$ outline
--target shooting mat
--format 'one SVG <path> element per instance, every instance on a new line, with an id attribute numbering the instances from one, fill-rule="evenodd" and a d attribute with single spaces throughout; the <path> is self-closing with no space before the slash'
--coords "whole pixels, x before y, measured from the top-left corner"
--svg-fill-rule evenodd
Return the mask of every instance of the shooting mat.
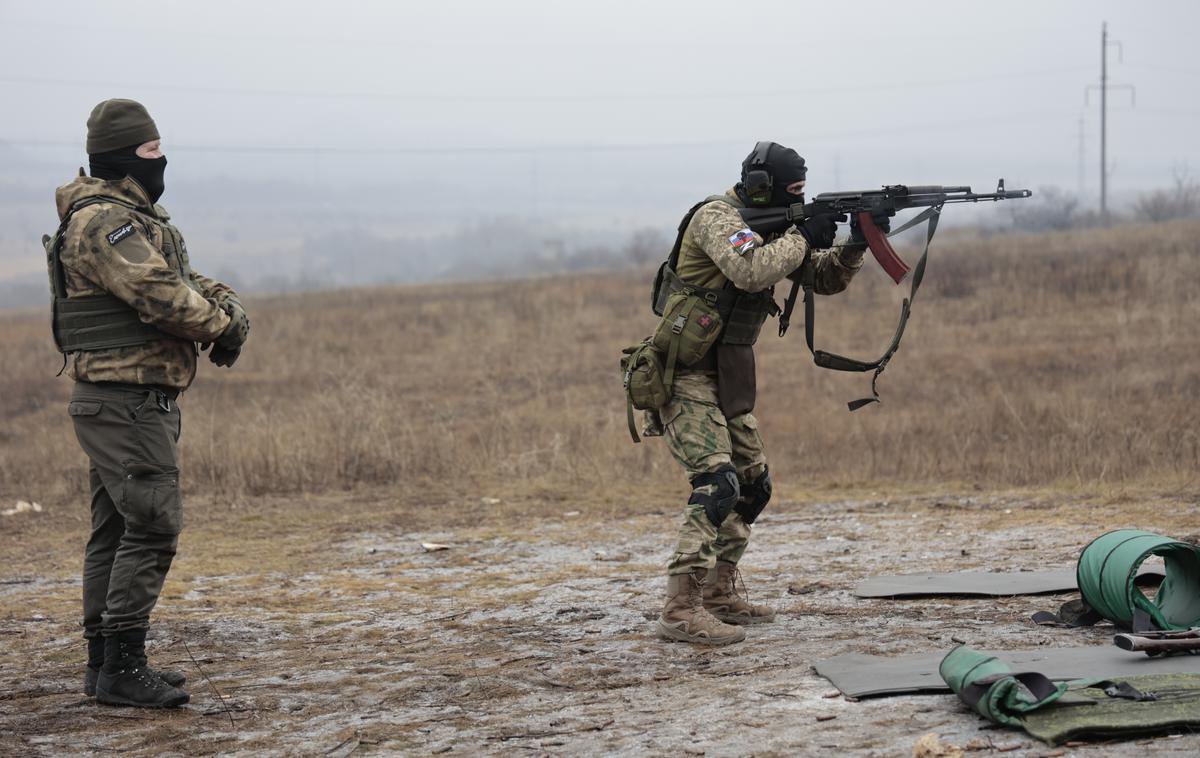
<path id="1" fill-rule="evenodd" d="M 895 598 L 933 596 L 990 596 L 994 597 L 1056 593 L 1073 591 L 1078 588 L 1075 568 L 1038 571 L 933 573 L 878 576 L 865 579 L 855 587 L 853 594 L 861 598 Z M 1138 584 L 1154 583 L 1162 580 L 1163 572 L 1162 566 L 1148 566 L 1139 570 Z"/>
<path id="2" fill-rule="evenodd" d="M 1110 678 L 1141 675 L 1185 673 L 1200 674 L 1200 655 L 1184 655 L 1151 658 L 1142 653 L 1130 653 L 1109 645 L 1083 647 L 1013 651 L 987 651 L 1008 663 L 1014 671 L 1032 671 L 1040 673 L 1051 679 Z M 924 693 L 929 694 L 951 692 L 937 671 L 946 652 L 942 651 L 936 653 L 896 656 L 881 656 L 858 654 L 841 655 L 816 663 L 814 667 L 818 674 L 828 679 L 846 696 L 863 697 Z"/>

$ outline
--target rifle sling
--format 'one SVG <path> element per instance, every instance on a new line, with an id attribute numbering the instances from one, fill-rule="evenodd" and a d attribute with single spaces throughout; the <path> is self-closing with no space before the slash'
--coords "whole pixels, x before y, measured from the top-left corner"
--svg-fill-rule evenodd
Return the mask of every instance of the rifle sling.
<path id="1" fill-rule="evenodd" d="M 818 367 L 839 371 L 854 372 L 874 371 L 871 383 L 872 396 L 848 402 L 848 410 L 853 411 L 880 400 L 877 390 L 877 380 L 898 348 L 911 312 L 912 303 L 923 279 L 930 245 L 936 230 L 942 206 L 937 205 L 930 207 L 887 236 L 893 236 L 927 221 L 927 233 L 923 252 L 912 273 L 909 296 L 903 300 L 897 329 L 890 345 L 879 359 L 868 362 L 814 349 L 814 319 L 815 311 L 814 288 L 814 275 L 810 260 L 807 256 L 801 267 L 801 274 L 794 280 L 780 319 L 780 336 L 786 333 L 799 290 L 804 290 L 806 343 Z"/>

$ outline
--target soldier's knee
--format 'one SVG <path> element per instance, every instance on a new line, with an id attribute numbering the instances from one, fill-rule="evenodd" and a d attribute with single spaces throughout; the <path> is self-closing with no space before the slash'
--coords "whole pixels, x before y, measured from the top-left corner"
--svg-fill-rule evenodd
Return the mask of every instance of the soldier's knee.
<path id="1" fill-rule="evenodd" d="M 764 465 L 760 474 L 741 488 L 741 497 L 734 508 L 746 524 L 752 524 L 765 508 L 772 496 L 772 486 L 768 467 Z"/>
<path id="2" fill-rule="evenodd" d="M 716 471 L 700 474 L 691 480 L 692 493 L 688 503 L 702 505 L 709 520 L 714 526 L 719 527 L 738 502 L 741 493 L 736 471 L 732 464 L 722 464 Z"/>

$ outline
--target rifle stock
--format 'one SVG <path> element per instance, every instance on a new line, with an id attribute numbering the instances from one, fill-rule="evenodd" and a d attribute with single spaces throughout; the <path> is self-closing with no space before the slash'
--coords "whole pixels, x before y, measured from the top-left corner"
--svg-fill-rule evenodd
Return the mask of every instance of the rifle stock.
<path id="1" fill-rule="evenodd" d="M 1200 653 L 1200 628 L 1175 632 L 1158 632 L 1124 633 L 1115 635 L 1113 639 L 1115 645 L 1124 650 L 1136 652 L 1144 652 L 1150 655 L 1183 652 Z"/>

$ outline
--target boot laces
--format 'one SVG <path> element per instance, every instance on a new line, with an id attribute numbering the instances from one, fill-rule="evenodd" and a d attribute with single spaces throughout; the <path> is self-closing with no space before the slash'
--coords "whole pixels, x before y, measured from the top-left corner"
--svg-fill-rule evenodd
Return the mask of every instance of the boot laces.
<path id="1" fill-rule="evenodd" d="M 730 586 L 731 592 L 735 597 L 749 602 L 749 598 L 748 591 L 745 584 L 744 579 L 739 567 L 735 564 L 731 578 Z M 741 584 L 741 590 L 739 593 L 738 585 Z"/>
<path id="2" fill-rule="evenodd" d="M 130 670 L 136 677 L 140 681 L 153 691 L 160 692 L 174 688 L 161 679 L 154 671 L 142 666 Z"/>
<path id="3" fill-rule="evenodd" d="M 694 573 L 689 575 L 688 601 L 691 608 L 703 608 L 703 584 L 699 577 Z"/>

